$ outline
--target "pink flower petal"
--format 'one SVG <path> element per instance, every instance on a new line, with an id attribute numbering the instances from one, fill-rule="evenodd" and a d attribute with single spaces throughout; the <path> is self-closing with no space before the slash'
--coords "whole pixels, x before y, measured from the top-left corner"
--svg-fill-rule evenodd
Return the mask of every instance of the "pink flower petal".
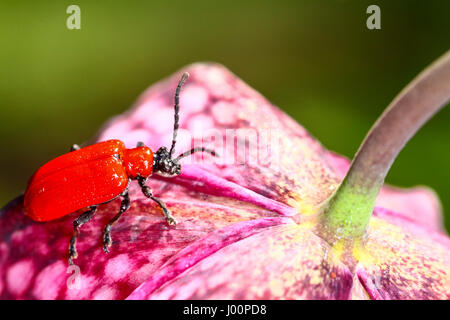
<path id="1" fill-rule="evenodd" d="M 110 254 L 103 253 L 101 239 L 104 226 L 118 210 L 120 201 L 116 200 L 101 206 L 92 221 L 83 226 L 77 245 L 79 256 L 74 262 L 80 269 L 80 289 L 69 288 L 68 282 L 74 273 L 67 265 L 67 253 L 69 240 L 72 234 L 72 222 L 79 212 L 57 220 L 45 223 L 34 222 L 24 215 L 21 197 L 2 210 L 0 222 L 0 248 L 10 248 L 2 251 L 0 269 L 0 279 L 8 279 L 8 275 L 16 274 L 18 264 L 23 272 L 28 272 L 31 277 L 27 282 L 25 291 L 24 278 L 1 287 L 0 298 L 51 299 L 62 299 L 125 298 L 171 257 L 191 243 L 209 234 L 213 231 L 239 222 L 274 216 L 275 214 L 250 204 L 230 199 L 200 194 L 179 186 L 159 181 L 154 190 L 159 193 L 164 190 L 166 204 L 170 207 L 179 222 L 176 227 L 168 227 L 159 208 L 152 202 L 132 188 L 131 197 L 134 201 L 130 209 L 113 227 L 113 245 Z"/>
<path id="2" fill-rule="evenodd" d="M 449 238 L 433 230 L 419 226 L 414 222 L 408 221 L 402 216 L 385 209 L 376 208 L 376 216 L 371 219 L 367 242 L 364 250 L 360 254 L 360 261 L 356 271 L 359 279 L 372 299 L 439 299 L 448 300 L 450 296 L 450 257 L 448 253 L 450 248 L 450 242 Z"/>
<path id="3" fill-rule="evenodd" d="M 172 280 L 167 282 L 147 298 L 154 299 L 348 299 L 351 293 L 352 285 L 352 275 L 346 266 L 342 264 L 330 249 L 327 243 L 308 230 L 295 224 L 289 224 L 271 227 L 244 239 L 225 247 L 206 258 Z"/>
<path id="4" fill-rule="evenodd" d="M 284 223 L 294 223 L 290 220 L 281 218 L 263 218 L 261 219 L 241 222 L 212 232 L 207 236 L 193 243 L 180 251 L 170 259 L 156 272 L 145 282 L 134 291 L 127 299 L 145 299 L 163 284 L 185 271 L 200 261 L 228 245 L 232 244 L 245 238 L 257 233 L 266 228 Z"/>

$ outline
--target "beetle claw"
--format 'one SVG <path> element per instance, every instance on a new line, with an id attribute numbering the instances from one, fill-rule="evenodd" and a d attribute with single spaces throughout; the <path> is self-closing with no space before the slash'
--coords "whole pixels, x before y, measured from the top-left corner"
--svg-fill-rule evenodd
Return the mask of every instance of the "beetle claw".
<path id="1" fill-rule="evenodd" d="M 109 253 L 109 246 L 110 248 L 112 244 L 112 240 L 110 236 L 109 230 L 107 229 L 104 234 L 103 241 L 104 244 L 103 248 L 105 253 Z"/>
<path id="2" fill-rule="evenodd" d="M 68 263 L 69 265 L 73 265 L 73 260 L 77 258 L 78 256 L 77 252 L 75 251 L 76 252 L 71 252 L 68 259 Z"/>
<path id="3" fill-rule="evenodd" d="M 110 237 L 107 237 L 109 238 L 104 240 L 104 244 L 103 249 L 105 253 L 109 253 L 109 247 L 111 247 L 111 242 L 112 242 Z"/>
<path id="4" fill-rule="evenodd" d="M 168 216 L 167 219 L 166 218 L 168 224 L 171 225 L 176 225 L 177 223 L 176 219 L 174 217 L 170 216 Z"/>

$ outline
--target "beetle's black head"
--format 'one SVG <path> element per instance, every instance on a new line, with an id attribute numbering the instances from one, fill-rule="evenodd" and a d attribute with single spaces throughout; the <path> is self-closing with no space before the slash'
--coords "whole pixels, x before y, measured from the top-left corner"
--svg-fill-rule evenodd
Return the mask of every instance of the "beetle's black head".
<path id="1" fill-rule="evenodd" d="M 169 152 L 166 147 L 162 147 L 154 154 L 153 165 L 153 172 L 160 175 L 168 177 L 173 177 L 179 175 L 181 172 L 181 166 L 177 159 L 172 159 Z"/>
<path id="2" fill-rule="evenodd" d="M 154 155 L 153 164 L 153 172 L 160 175 L 168 177 L 172 177 L 177 176 L 181 173 L 181 169 L 180 160 L 184 157 L 196 152 L 206 152 L 211 154 L 214 156 L 218 155 L 212 150 L 200 147 L 201 148 L 194 148 L 181 154 L 175 158 L 172 157 L 174 153 L 179 125 L 179 96 L 181 88 L 184 83 L 190 74 L 184 73 L 181 78 L 175 91 L 174 106 L 175 113 L 174 118 L 174 127 L 172 143 L 171 147 L 169 152 L 165 147 L 160 147 Z"/>

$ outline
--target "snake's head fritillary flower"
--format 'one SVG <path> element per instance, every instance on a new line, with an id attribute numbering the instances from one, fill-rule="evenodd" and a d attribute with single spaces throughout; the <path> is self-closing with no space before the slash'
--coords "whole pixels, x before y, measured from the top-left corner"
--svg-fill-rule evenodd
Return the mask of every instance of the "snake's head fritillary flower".
<path id="1" fill-rule="evenodd" d="M 448 299 L 450 294 L 450 241 L 443 229 L 440 204 L 434 193 L 426 188 L 400 189 L 382 185 L 389 166 L 404 143 L 423 122 L 422 111 L 445 104 L 450 94 L 450 59 L 448 53 L 398 97 L 367 137 L 351 165 L 348 160 L 327 150 L 302 127 L 225 68 L 216 64 L 196 64 L 183 68 L 191 74 L 181 95 L 179 140 L 176 149 L 179 153 L 194 146 L 205 146 L 216 150 L 221 158 L 198 154 L 182 161 L 182 174 L 175 178 L 155 177 L 148 182 L 155 195 L 163 199 L 178 221 L 176 226 L 167 226 L 159 208 L 141 194 L 136 186 L 130 187 L 131 207 L 112 228 L 113 243 L 109 255 L 103 252 L 101 235 L 105 225 L 119 210 L 120 200 L 101 205 L 93 219 L 82 227 L 78 243 L 79 256 L 72 267 L 67 266 L 67 250 L 72 231 L 72 222 L 81 211 L 48 223 L 33 222 L 24 213 L 22 196 L 11 202 L 0 212 L 0 297 L 14 299 L 346 299 Z M 96 140 L 121 139 L 131 148 L 140 140 L 155 150 L 161 146 L 170 146 L 173 126 L 173 96 L 181 71 L 150 87 L 129 111 L 112 119 L 99 133 Z"/>

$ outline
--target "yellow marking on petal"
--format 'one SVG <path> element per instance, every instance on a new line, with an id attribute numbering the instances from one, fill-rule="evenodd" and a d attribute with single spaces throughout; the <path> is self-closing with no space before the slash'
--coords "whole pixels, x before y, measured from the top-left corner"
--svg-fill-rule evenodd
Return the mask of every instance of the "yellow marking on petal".
<path id="1" fill-rule="evenodd" d="M 295 196 L 294 199 L 289 199 L 287 204 L 292 207 L 298 210 L 298 211 L 301 215 L 305 215 L 309 216 L 318 214 L 319 210 L 318 206 L 306 201 L 302 200 L 299 196 Z"/>
<path id="2" fill-rule="evenodd" d="M 357 262 L 361 261 L 364 264 L 377 264 L 380 262 L 379 259 L 366 250 L 364 246 L 359 243 L 360 244 L 355 245 L 353 249 L 353 256 Z"/>
<path id="3" fill-rule="evenodd" d="M 330 251 L 340 260 L 342 255 L 343 255 L 345 250 L 345 246 L 344 242 L 340 241 L 338 242 L 336 242 L 332 247 Z"/>
<path id="4" fill-rule="evenodd" d="M 317 225 L 317 220 L 310 220 L 306 221 L 303 221 L 299 224 L 297 225 L 299 229 L 307 230 L 311 230 L 315 228 Z"/>

